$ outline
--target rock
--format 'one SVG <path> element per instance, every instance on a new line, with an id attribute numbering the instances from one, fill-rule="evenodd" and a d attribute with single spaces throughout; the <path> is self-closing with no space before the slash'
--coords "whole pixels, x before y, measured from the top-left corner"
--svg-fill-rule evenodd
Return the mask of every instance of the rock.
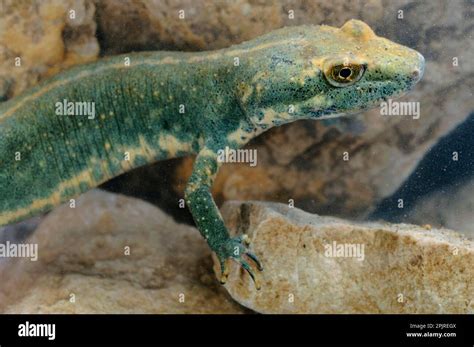
<path id="1" fill-rule="evenodd" d="M 94 19 L 95 7 L 92 0 L 46 0 L 41 2 L 21 1 L 8 1 L 0 3 L 0 101 L 19 94 L 27 88 L 36 84 L 41 80 L 73 65 L 91 61 L 97 58 L 99 51 L 99 47 L 96 37 L 96 24 Z M 16 57 L 21 58 L 21 66 L 15 66 Z"/>
<path id="2" fill-rule="evenodd" d="M 209 249 L 194 227 L 178 224 L 155 207 L 139 200 L 96 190 L 81 196 L 77 201 L 75 210 L 64 205 L 56 209 L 47 216 L 33 235 L 25 243 L 38 244 L 39 261 L 33 262 L 25 258 L 14 258 L 0 264 L 0 277 L 2 281 L 0 288 L 0 312 L 5 313 L 241 313 L 246 311 L 231 300 L 212 274 L 212 263 Z M 131 255 L 125 255 L 128 246 Z"/>
<path id="3" fill-rule="evenodd" d="M 434 192 L 417 202 L 408 214 L 407 219 L 410 223 L 429 223 L 436 227 L 441 226 L 459 231 L 474 241 L 474 179 L 467 182 L 456 187 L 448 187 L 442 190 Z"/>
<path id="4" fill-rule="evenodd" d="M 243 305 L 261 313 L 474 313 L 474 243 L 447 229 L 433 229 L 405 224 L 355 223 L 340 219 L 315 215 L 282 204 L 257 202 L 228 202 L 221 209 L 227 224 L 234 233 L 247 233 L 251 240 L 251 247 L 263 263 L 265 270 L 259 274 L 262 289 L 257 291 L 247 274 L 233 263 L 226 287 L 232 297 Z M 351 246 L 357 247 L 353 253 L 345 253 L 346 257 L 336 257 L 337 252 L 330 254 L 329 250 Z M 214 270 L 219 271 L 217 261 Z"/>
<path id="5" fill-rule="evenodd" d="M 323 1 L 298 1 L 290 0 L 259 2 L 247 0 L 222 1 L 202 0 L 164 0 L 130 1 L 103 0 L 97 3 L 97 14 L 99 30 L 102 34 L 101 46 L 106 54 L 124 53 L 133 50 L 183 50 L 187 51 L 208 50 L 222 48 L 254 38 L 270 31 L 288 25 L 312 24 L 336 22 L 343 23 L 357 12 L 361 20 L 368 20 L 376 15 L 380 16 L 384 10 L 381 0 L 356 1 L 349 4 L 345 1 L 335 1 L 330 4 Z M 294 18 L 289 15 L 293 10 Z M 121 29 L 127 27 L 126 31 Z"/>

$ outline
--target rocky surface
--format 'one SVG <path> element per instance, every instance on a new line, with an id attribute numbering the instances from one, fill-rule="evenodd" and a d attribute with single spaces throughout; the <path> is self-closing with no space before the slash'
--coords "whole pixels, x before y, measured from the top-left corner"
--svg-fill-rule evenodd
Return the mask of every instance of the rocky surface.
<path id="1" fill-rule="evenodd" d="M 61 206 L 46 217 L 32 237 L 27 240 L 27 244 L 38 244 L 38 262 L 33 262 L 25 258 L 14 258 L 0 262 L 0 312 L 5 313 L 241 313 L 247 311 L 233 302 L 212 273 L 212 263 L 209 249 L 195 228 L 176 223 L 157 208 L 140 200 L 98 191 L 91 191 L 77 200 L 76 208 L 72 209 L 67 205 Z"/>
<path id="2" fill-rule="evenodd" d="M 26 258 L 3 259 L 0 263 L 0 312 L 7 313 L 249 313 L 246 307 L 262 313 L 474 313 L 474 244 L 451 231 L 403 224 L 358 224 L 330 217 L 321 217 L 276 203 L 225 203 L 222 212 L 233 233 L 248 233 L 252 241 L 252 248 L 264 264 L 265 270 L 258 275 L 263 289 L 257 291 L 245 272 L 231 263 L 231 271 L 226 288 L 234 299 L 245 307 L 239 306 L 217 281 L 212 271 L 211 253 L 195 228 L 176 223 L 157 208 L 139 200 L 96 190 L 86 194 L 77 200 L 75 209 L 63 205 L 46 216 L 35 233 L 25 243 L 38 245 L 38 261 L 33 262 Z M 364 245 L 354 257 L 329 257 L 324 246 L 338 244 Z M 220 272 L 216 263 L 213 270 Z"/>
<path id="3" fill-rule="evenodd" d="M 17 95 L 29 87 L 35 85 L 41 80 L 73 65 L 87 62 L 97 58 L 99 51 L 99 46 L 96 37 L 95 7 L 93 1 L 83 0 L 63 0 L 21 1 L 7 0 L 0 3 L 0 101 Z M 20 66 L 16 65 L 15 58 L 21 58 Z"/>
<path id="4" fill-rule="evenodd" d="M 442 226 L 462 232 L 469 238 L 474 240 L 474 179 L 467 182 L 456 187 L 447 187 L 441 191 L 437 191 L 421 199 L 413 208 L 407 216 L 407 220 L 411 223 L 417 224 L 424 223 L 429 223 L 435 226 Z"/>
<path id="5" fill-rule="evenodd" d="M 383 4 L 380 0 L 360 1 L 334 1 L 329 4 L 325 1 L 291 0 L 269 1 L 236 0 L 232 1 L 192 0 L 161 0 L 127 1 L 102 0 L 97 2 L 97 9 L 99 30 L 102 34 L 102 48 L 106 54 L 113 54 L 135 50 L 164 49 L 193 51 L 223 48 L 261 35 L 274 29 L 289 25 L 344 22 L 357 14 L 360 19 L 368 21 L 381 15 L 383 11 Z M 129 30 L 125 31 L 116 23 L 123 23 Z"/>
<path id="6" fill-rule="evenodd" d="M 246 273 L 232 263 L 230 275 L 226 287 L 234 299 L 246 306 L 263 313 L 474 313 L 474 243 L 447 229 L 434 229 L 405 224 L 352 223 L 345 220 L 309 214 L 282 204 L 257 202 L 231 202 L 224 205 L 222 211 L 227 223 L 234 232 L 247 233 L 252 241 L 252 248 L 266 268 L 259 276 L 262 288 L 258 292 Z M 338 253 L 338 247 L 359 246 L 355 252 Z M 219 271 L 217 261 L 214 270 Z"/>

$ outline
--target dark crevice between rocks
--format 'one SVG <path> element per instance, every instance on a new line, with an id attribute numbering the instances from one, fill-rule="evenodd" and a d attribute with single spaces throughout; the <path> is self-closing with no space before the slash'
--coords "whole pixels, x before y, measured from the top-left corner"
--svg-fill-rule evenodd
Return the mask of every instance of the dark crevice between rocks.
<path id="1" fill-rule="evenodd" d="M 33 217 L 23 221 L 13 224 L 5 226 L 0 228 L 0 243 L 4 245 L 7 241 L 11 243 L 20 243 L 25 241 L 34 231 L 43 219 L 45 215 Z"/>
<path id="2" fill-rule="evenodd" d="M 144 166 L 123 174 L 99 186 L 100 188 L 110 192 L 122 194 L 128 196 L 135 197 L 149 202 L 157 206 L 165 212 L 170 215 L 178 222 L 182 223 L 193 224 L 192 217 L 187 207 L 181 209 L 179 203 L 183 196 L 179 196 L 173 187 L 173 183 L 175 179 L 176 168 L 179 164 L 181 159 L 171 159 Z"/>
<path id="3" fill-rule="evenodd" d="M 243 203 L 240 207 L 240 213 L 238 227 L 238 233 L 241 234 L 245 234 L 247 233 L 250 226 L 250 220 L 251 204 L 245 203 Z"/>

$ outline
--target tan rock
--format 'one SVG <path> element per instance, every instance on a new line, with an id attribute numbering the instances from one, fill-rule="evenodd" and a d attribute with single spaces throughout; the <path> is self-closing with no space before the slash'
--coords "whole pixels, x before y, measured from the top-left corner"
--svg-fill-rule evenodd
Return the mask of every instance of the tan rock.
<path id="1" fill-rule="evenodd" d="M 269 1 L 235 0 L 231 1 L 195 0 L 150 0 L 128 1 L 102 0 L 97 3 L 97 14 L 99 30 L 102 34 L 102 47 L 106 54 L 115 54 L 132 50 L 183 50 L 188 51 L 218 49 L 251 39 L 278 28 L 288 25 L 331 23 L 337 22 L 342 24 L 356 14 L 362 20 L 375 19 L 383 13 L 383 5 L 381 0 L 353 1 L 349 4 L 345 1 L 335 1 L 291 0 Z M 124 26 L 129 30 L 121 30 Z M 294 17 L 289 15 L 292 10 Z M 181 13 L 185 18 L 180 18 Z"/>
<path id="2" fill-rule="evenodd" d="M 405 224 L 353 223 L 340 219 L 315 215 L 281 204 L 257 202 L 229 202 L 224 205 L 222 211 L 227 224 L 234 232 L 247 233 L 252 241 L 252 248 L 263 263 L 265 270 L 260 273 L 261 291 L 256 290 L 248 275 L 233 263 L 226 288 L 235 300 L 247 307 L 262 313 L 474 313 L 474 243 L 447 229 L 433 229 Z M 345 257 L 330 256 L 329 250 L 347 247 Z M 349 252 L 351 246 L 360 247 L 353 249 Z M 215 271 L 219 270 L 216 262 Z"/>
<path id="3" fill-rule="evenodd" d="M 64 205 L 56 209 L 47 216 L 27 243 L 38 244 L 39 259 L 36 263 L 24 258 L 17 258 L 1 263 L 0 312 L 7 313 L 243 313 L 244 309 L 231 300 L 212 272 L 212 263 L 209 249 L 195 228 L 178 224 L 154 206 L 139 200 L 96 190 L 89 192 L 78 199 L 75 210 Z M 130 247 L 130 255 L 126 255 L 126 247 Z"/>
<path id="4" fill-rule="evenodd" d="M 96 37 L 96 24 L 94 19 L 95 9 L 93 0 L 63 0 L 25 1 L 6 0 L 0 3 L 0 100 L 17 95 L 42 79 L 52 75 L 72 65 L 88 62 L 96 59 L 99 52 L 99 47 Z M 15 60 L 18 56 L 21 60 L 21 66 L 15 66 Z"/>

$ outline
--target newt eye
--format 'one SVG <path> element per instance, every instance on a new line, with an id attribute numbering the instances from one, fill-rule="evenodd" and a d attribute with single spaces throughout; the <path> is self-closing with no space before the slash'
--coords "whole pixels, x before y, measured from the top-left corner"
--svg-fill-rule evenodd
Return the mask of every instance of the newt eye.
<path id="1" fill-rule="evenodd" d="M 356 82 L 361 78 L 365 71 L 365 64 L 338 64 L 330 67 L 325 73 L 326 78 L 331 85 L 338 87 L 343 87 L 351 85 Z"/>

